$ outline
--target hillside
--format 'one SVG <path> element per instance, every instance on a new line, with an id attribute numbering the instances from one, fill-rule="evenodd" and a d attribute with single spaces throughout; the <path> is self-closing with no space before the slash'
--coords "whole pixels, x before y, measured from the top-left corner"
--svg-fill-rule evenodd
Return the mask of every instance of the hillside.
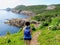
<path id="1" fill-rule="evenodd" d="M 31 11 L 37 14 L 35 16 L 31 17 L 31 20 L 35 20 L 38 21 L 39 23 L 38 25 L 36 24 L 36 26 L 39 26 L 36 28 L 34 27 L 35 26 L 34 24 L 31 24 L 31 27 L 33 31 L 33 34 L 37 32 L 38 33 L 38 31 L 41 31 L 41 33 L 39 35 L 37 34 L 36 35 L 38 35 L 38 36 L 35 41 L 38 41 L 39 44 L 41 45 L 60 45 L 60 4 L 53 4 L 53 5 L 47 6 L 47 5 L 34 5 L 34 6 L 24 6 L 24 5 L 19 5 L 19 6 L 17 6 L 13 10 L 17 11 L 18 12 L 22 11 L 23 10 Z M 14 34 L 7 33 L 7 35 L 6 36 L 0 37 L 0 45 L 24 45 L 24 40 L 23 40 L 23 33 L 20 28 L 20 31 Z M 53 9 L 50 8 L 53 7 Z M 46 9 L 48 7 L 48 9 Z M 34 35 L 35 36 L 35 35 Z M 34 41 L 34 40 L 33 40 Z M 35 43 L 35 42 L 34 42 Z"/>
<path id="2" fill-rule="evenodd" d="M 51 4 L 49 8 L 52 6 L 52 8 L 54 5 L 55 8 L 54 10 L 54 8 L 51 10 L 46 10 L 46 9 L 49 5 L 48 6 L 46 5 L 35 5 L 29 6 L 19 5 L 14 8 L 14 10 L 18 11 L 25 10 L 32 11 L 37 14 L 43 13 L 47 13 L 48 11 L 51 12 L 52 11 L 53 12 L 57 12 L 58 11 L 59 13 L 60 9 L 59 11 L 60 7 L 60 4 L 54 4 L 52 5 Z"/>
<path id="3" fill-rule="evenodd" d="M 19 5 L 15 7 L 14 10 L 18 11 L 18 12 L 22 10 L 24 10 L 31 11 L 35 13 L 39 13 L 45 9 L 46 7 L 46 5 L 35 5 L 29 6 Z"/>

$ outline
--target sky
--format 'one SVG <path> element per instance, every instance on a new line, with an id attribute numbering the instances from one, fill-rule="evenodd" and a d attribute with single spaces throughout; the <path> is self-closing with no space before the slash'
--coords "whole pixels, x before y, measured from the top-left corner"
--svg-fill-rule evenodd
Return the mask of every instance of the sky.
<path id="1" fill-rule="evenodd" d="M 9 8 L 7 7 L 13 8 L 18 5 L 27 5 L 25 6 L 32 5 L 45 5 L 56 4 L 60 4 L 60 1 L 58 0 L 0 0 L 0 9 Z"/>

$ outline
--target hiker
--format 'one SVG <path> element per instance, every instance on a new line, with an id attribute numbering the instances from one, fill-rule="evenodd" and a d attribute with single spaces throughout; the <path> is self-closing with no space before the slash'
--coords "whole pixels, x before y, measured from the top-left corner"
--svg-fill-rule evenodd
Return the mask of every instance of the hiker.
<path id="1" fill-rule="evenodd" d="M 30 45 L 30 44 L 32 37 L 31 35 L 32 31 L 30 27 L 30 22 L 26 22 L 25 25 L 24 29 L 23 27 L 24 33 L 24 39 L 25 45 Z"/>

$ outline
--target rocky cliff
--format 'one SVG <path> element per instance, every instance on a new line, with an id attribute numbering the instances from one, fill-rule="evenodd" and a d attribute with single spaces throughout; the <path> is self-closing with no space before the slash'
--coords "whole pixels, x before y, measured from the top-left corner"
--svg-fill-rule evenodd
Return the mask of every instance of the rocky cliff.
<path id="1" fill-rule="evenodd" d="M 13 14 L 14 13 L 23 14 L 28 16 L 32 16 L 36 15 L 34 12 L 26 10 L 18 10 L 12 9 Z"/>
<path id="2" fill-rule="evenodd" d="M 14 19 L 9 20 L 6 22 L 4 23 L 6 24 L 18 27 L 23 27 L 26 21 L 30 21 L 28 22 L 35 24 L 39 22 L 32 20 L 23 19 L 15 18 L 17 19 L 12 18 Z"/>

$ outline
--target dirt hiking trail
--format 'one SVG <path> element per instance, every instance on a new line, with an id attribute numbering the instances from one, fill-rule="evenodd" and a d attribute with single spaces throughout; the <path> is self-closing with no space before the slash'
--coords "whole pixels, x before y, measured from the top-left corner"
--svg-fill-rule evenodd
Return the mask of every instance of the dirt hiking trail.
<path id="1" fill-rule="evenodd" d="M 32 45 L 39 45 L 38 41 L 37 40 L 38 36 L 40 35 L 41 31 L 38 31 L 34 33 L 32 37 L 31 44 Z"/>

